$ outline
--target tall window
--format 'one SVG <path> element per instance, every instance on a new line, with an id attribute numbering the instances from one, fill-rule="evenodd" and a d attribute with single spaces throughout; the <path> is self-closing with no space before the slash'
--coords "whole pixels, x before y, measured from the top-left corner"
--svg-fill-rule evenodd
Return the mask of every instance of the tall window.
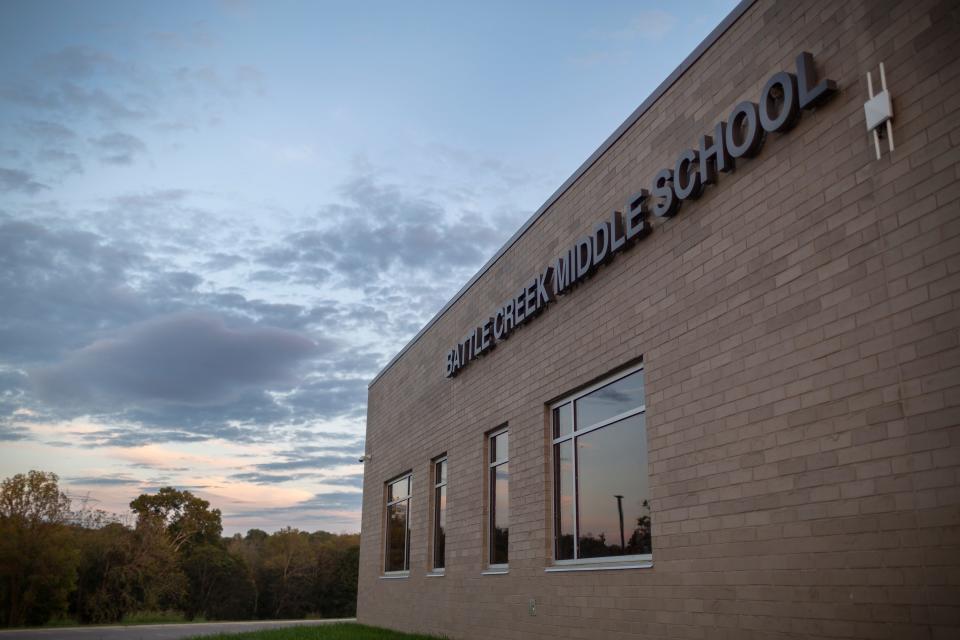
<path id="1" fill-rule="evenodd" d="M 409 518 L 410 486 L 411 476 L 408 474 L 387 484 L 386 525 L 385 566 L 385 572 L 400 572 L 409 570 Z"/>
<path id="2" fill-rule="evenodd" d="M 642 369 L 632 369 L 559 402 L 552 406 L 554 480 L 555 560 L 562 561 L 585 559 L 650 559 L 652 552 L 650 498 L 647 467 L 648 450 L 645 423 L 644 374 Z"/>
<path id="3" fill-rule="evenodd" d="M 504 429 L 493 433 L 489 437 L 489 493 L 490 497 L 489 562 L 491 566 L 506 565 L 508 561 L 509 515 L 509 466 L 508 431 Z"/>
<path id="4" fill-rule="evenodd" d="M 445 540 L 447 497 L 447 460 L 445 456 L 434 461 L 434 505 L 433 568 L 438 570 L 445 568 Z"/>

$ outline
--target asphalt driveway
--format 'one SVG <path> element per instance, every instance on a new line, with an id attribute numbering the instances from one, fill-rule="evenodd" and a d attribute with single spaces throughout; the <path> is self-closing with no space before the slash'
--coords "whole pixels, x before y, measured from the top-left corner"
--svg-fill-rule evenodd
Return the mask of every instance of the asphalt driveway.
<path id="1" fill-rule="evenodd" d="M 222 633 L 231 633 L 297 626 L 308 626 L 330 624 L 338 622 L 354 622 L 356 619 L 332 619 L 326 620 L 245 621 L 241 622 L 221 622 L 186 624 L 168 624 L 119 626 L 96 626 L 32 629 L 12 630 L 0 630 L 0 640 L 175 640 L 202 635 L 212 635 Z"/>

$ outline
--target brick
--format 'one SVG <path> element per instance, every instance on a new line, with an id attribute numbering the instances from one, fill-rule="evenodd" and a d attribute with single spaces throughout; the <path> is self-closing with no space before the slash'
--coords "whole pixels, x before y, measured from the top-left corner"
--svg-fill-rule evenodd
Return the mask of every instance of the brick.
<path id="1" fill-rule="evenodd" d="M 758 0 L 631 126 L 370 386 L 363 510 L 358 617 L 363 622 L 468 640 L 492 638 L 716 638 L 727 640 L 818 638 L 951 638 L 960 636 L 960 552 L 960 224 L 957 214 L 960 197 L 960 50 L 954 5 L 940 0 L 899 3 Z M 773 70 L 792 70 L 795 51 L 814 52 L 818 73 L 834 78 L 841 88 L 832 101 L 803 113 L 792 131 L 768 136 L 756 158 L 744 159 L 670 219 L 652 218 L 653 234 L 609 263 L 452 380 L 442 374 L 443 355 L 484 316 L 639 188 L 744 100 L 754 101 Z M 654 568 L 545 574 L 552 562 L 553 510 L 549 404 L 642 358 L 646 377 L 646 420 Z M 510 574 L 484 577 L 487 509 L 484 434 L 507 422 L 511 435 Z M 412 468 L 411 573 L 406 580 L 382 580 L 383 482 Z M 884 59 L 896 110 L 896 151 L 877 161 L 863 127 L 864 73 Z M 450 464 L 447 570 L 443 578 L 425 578 L 430 558 L 429 460 L 444 451 Z M 538 616 L 527 616 L 526 602 L 537 599 Z"/>

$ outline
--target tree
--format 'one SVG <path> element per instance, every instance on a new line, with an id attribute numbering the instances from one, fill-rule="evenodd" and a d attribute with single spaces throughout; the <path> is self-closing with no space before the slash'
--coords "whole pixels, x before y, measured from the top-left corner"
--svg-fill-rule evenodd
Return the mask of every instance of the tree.
<path id="1" fill-rule="evenodd" d="M 180 568 L 177 557 L 163 529 L 158 527 L 142 526 L 134 530 L 117 523 L 111 523 L 101 528 L 76 531 L 81 551 L 81 558 L 78 587 L 74 597 L 74 611 L 83 622 L 106 623 L 119 621 L 123 616 L 137 611 L 175 609 L 180 607 L 186 594 L 187 585 L 186 578 Z"/>
<path id="2" fill-rule="evenodd" d="M 315 600 L 319 607 L 319 613 L 324 617 L 351 617 L 356 615 L 356 605 L 359 564 L 359 544 L 342 548 L 332 545 L 325 545 L 320 548 L 317 560 L 318 566 L 317 588 Z"/>
<path id="3" fill-rule="evenodd" d="M 130 503 L 131 508 L 137 516 L 137 527 L 158 523 L 165 527 L 171 544 L 178 553 L 185 544 L 219 543 L 222 531 L 221 510 L 209 508 L 209 502 L 198 497 L 186 490 L 182 491 L 169 487 L 163 487 L 155 494 L 142 494 Z"/>
<path id="4" fill-rule="evenodd" d="M 301 617 L 315 610 L 311 591 L 316 572 L 316 560 L 307 534 L 292 528 L 285 528 L 269 536 L 265 541 L 261 566 L 262 595 L 261 600 L 269 617 L 277 618 L 288 617 Z"/>
<path id="5" fill-rule="evenodd" d="M 70 540 L 70 529 L 65 525 L 70 515 L 71 500 L 59 488 L 57 474 L 31 470 L 4 480 L 0 486 L 0 605 L 7 625 L 41 624 L 53 617 L 65 613 L 69 595 L 75 586 L 78 555 Z"/>
<path id="6" fill-rule="evenodd" d="M 186 614 L 191 618 L 201 615 L 210 619 L 246 619 L 253 616 L 255 604 L 255 590 L 252 577 L 243 556 L 233 554 L 221 545 L 202 544 L 189 547 L 182 555 L 181 565 L 189 581 L 189 595 Z"/>

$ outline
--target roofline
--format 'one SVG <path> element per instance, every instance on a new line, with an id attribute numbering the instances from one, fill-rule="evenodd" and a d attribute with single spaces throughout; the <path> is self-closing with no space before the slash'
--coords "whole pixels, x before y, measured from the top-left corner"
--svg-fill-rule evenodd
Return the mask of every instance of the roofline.
<path id="1" fill-rule="evenodd" d="M 533 226 L 559 198 L 603 156 L 679 79 L 757 0 L 741 0 L 738 4 L 679 65 L 620 125 L 537 210 L 483 266 L 388 363 L 380 371 L 368 384 L 368 388 L 378 381 L 400 358 Z"/>

